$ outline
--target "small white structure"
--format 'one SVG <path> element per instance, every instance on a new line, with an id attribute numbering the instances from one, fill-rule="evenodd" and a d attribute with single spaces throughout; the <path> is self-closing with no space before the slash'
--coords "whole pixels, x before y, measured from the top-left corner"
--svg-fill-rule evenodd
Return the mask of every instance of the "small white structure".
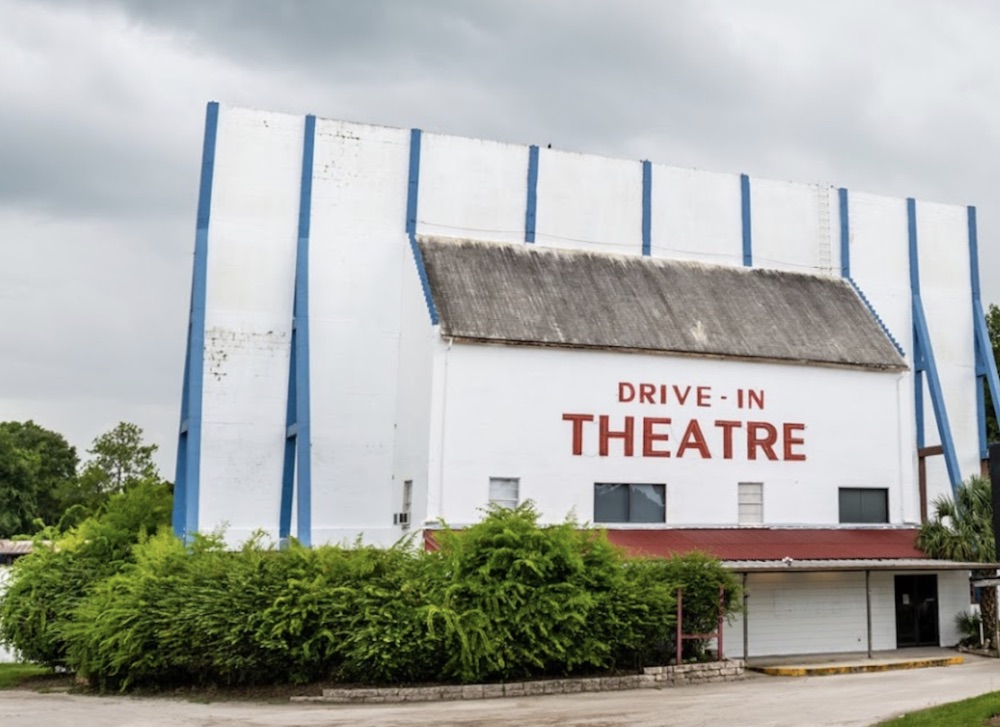
<path id="1" fill-rule="evenodd" d="M 32 551 L 32 543 L 28 541 L 16 541 L 0 539 L 0 598 L 5 592 L 10 575 L 10 566 L 16 558 L 26 555 Z M 0 645 L 0 663 L 12 663 L 18 661 L 16 655 L 11 651 Z"/>
<path id="2" fill-rule="evenodd" d="M 951 616 L 968 605 L 967 569 L 923 560 L 912 542 L 928 503 L 979 470 L 986 455 L 983 380 L 1000 392 L 979 295 L 974 209 L 852 193 L 825 185 L 788 183 L 367 125 L 208 105 L 176 482 L 175 528 L 181 535 L 226 524 L 235 543 L 258 529 L 314 544 L 363 538 L 387 545 L 411 530 L 472 523 L 489 503 L 535 502 L 548 522 L 574 516 L 607 527 L 614 541 L 656 555 L 698 546 L 718 555 L 749 579 L 749 654 L 858 649 L 858 632 L 875 648 L 956 641 Z"/>

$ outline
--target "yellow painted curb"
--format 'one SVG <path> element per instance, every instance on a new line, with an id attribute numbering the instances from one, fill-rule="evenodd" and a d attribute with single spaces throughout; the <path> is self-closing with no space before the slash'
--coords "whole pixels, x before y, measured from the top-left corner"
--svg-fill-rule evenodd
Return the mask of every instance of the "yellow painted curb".
<path id="1" fill-rule="evenodd" d="M 806 676 L 819 676 L 854 673 L 879 672 L 894 670 L 939 667 L 963 664 L 965 659 L 961 656 L 877 662 L 869 663 L 859 663 L 823 665 L 803 665 L 746 667 L 750 670 L 773 676 L 797 677 Z"/>

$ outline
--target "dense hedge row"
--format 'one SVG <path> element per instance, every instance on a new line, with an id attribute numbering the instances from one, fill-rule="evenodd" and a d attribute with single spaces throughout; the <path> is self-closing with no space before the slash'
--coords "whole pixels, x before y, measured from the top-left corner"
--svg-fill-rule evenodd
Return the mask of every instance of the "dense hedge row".
<path id="1" fill-rule="evenodd" d="M 62 536 L 51 530 L 40 533 L 32 555 L 17 559 L 6 591 L 0 599 L 0 640 L 18 651 L 25 660 L 53 666 L 65 666 L 67 642 L 63 632 L 81 601 L 97 583 L 120 571 L 132 558 L 135 544 L 170 522 L 172 499 L 168 486 L 142 483 L 124 493 L 112 495 L 101 515 L 89 518 Z M 53 545 L 43 545 L 41 540 L 47 537 L 59 538 Z"/>
<path id="2" fill-rule="evenodd" d="M 0 637 L 34 661 L 69 666 L 106 688 L 149 683 L 249 684 L 330 679 L 367 683 L 492 680 L 634 667 L 666 658 L 674 632 L 674 589 L 683 584 L 691 620 L 685 632 L 712 630 L 719 584 L 729 587 L 729 608 L 735 603 L 736 585 L 716 561 L 696 554 L 668 561 L 627 560 L 599 531 L 580 530 L 573 523 L 541 527 L 530 505 L 513 510 L 495 509 L 480 523 L 461 532 L 441 531 L 438 552 L 428 553 L 402 544 L 392 549 L 327 547 L 274 550 L 255 539 L 238 551 L 227 551 L 217 538 L 201 539 L 188 548 L 166 531 L 139 541 L 127 554 L 96 569 L 89 581 L 80 566 L 91 557 L 91 543 L 78 534 L 54 551 L 43 551 L 17 562 L 11 588 L 0 604 Z M 70 577 L 72 597 L 57 594 L 59 580 Z"/>

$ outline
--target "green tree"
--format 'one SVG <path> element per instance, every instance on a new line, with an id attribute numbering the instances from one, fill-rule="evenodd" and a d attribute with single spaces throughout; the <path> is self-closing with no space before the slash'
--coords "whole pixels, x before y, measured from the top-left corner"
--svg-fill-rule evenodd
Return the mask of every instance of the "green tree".
<path id="1" fill-rule="evenodd" d="M 0 539 L 31 532 L 38 510 L 38 490 L 37 483 L 40 466 L 39 457 L 35 454 L 17 447 L 14 437 L 7 431 L 0 429 Z"/>
<path id="2" fill-rule="evenodd" d="M 995 359 L 1000 362 L 1000 307 L 992 303 L 986 313 L 987 328 Z M 988 386 L 985 386 L 985 401 L 987 432 L 987 441 L 992 442 L 1000 441 L 1000 426 L 994 413 L 991 393 Z"/>
<path id="3" fill-rule="evenodd" d="M 0 421 L 0 537 L 33 533 L 39 528 L 38 523 L 51 524 L 58 522 L 66 506 L 62 499 L 66 491 L 72 488 L 75 482 L 78 458 L 75 449 L 69 445 L 63 436 L 29 421 Z"/>
<path id="4" fill-rule="evenodd" d="M 932 558 L 985 563 L 995 561 L 994 535 L 992 525 L 992 502 L 990 480 L 980 476 L 973 476 L 958 488 L 953 499 L 949 497 L 939 497 L 934 502 L 934 509 L 931 519 L 922 525 L 918 536 L 917 545 Z M 997 637 L 998 618 L 996 588 L 984 588 L 981 606 L 986 637 L 995 650 L 998 644 Z M 979 576 L 996 575 L 989 571 L 976 572 Z"/>
<path id="5" fill-rule="evenodd" d="M 158 448 L 156 444 L 144 444 L 143 431 L 138 425 L 122 421 L 113 429 L 96 438 L 88 451 L 91 457 L 81 474 L 81 488 L 91 498 L 105 496 L 111 493 L 123 492 L 139 482 L 162 482 L 153 457 Z"/>

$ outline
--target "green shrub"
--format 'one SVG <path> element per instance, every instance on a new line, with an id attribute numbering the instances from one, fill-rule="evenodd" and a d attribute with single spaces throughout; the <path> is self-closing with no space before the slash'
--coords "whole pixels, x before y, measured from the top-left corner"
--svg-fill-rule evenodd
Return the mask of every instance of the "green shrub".
<path id="1" fill-rule="evenodd" d="M 84 524 L 56 550 L 43 550 L 19 567 L 3 613 L 30 615 L 9 631 L 20 635 L 15 645 L 33 660 L 64 663 L 106 689 L 145 684 L 250 684 L 328 680 L 371 683 L 495 680 L 637 667 L 665 658 L 674 632 L 676 586 L 685 586 L 686 630 L 698 629 L 709 614 L 714 629 L 719 584 L 735 587 L 717 562 L 704 556 L 687 556 L 676 561 L 630 560 L 599 531 L 579 529 L 573 522 L 541 527 L 533 506 L 491 510 L 483 521 L 462 531 L 440 531 L 438 552 L 423 552 L 405 541 L 390 549 L 364 546 L 272 549 L 258 536 L 236 551 L 226 550 L 220 537 L 200 537 L 187 547 L 166 530 L 145 538 L 143 524 L 130 539 L 119 536 L 138 521 L 121 513 L 134 511 L 119 502 L 115 516 Z M 42 602 L 51 603 L 47 624 L 36 614 Z M 78 580 L 59 598 L 57 583 Z M 102 567 L 97 576 L 86 569 L 97 563 Z M 54 599 L 45 602 L 32 588 Z"/>
<path id="2" fill-rule="evenodd" d="M 52 544 L 46 544 L 40 539 L 50 534 L 43 532 L 35 542 L 34 552 L 15 561 L 7 589 L 0 597 L 0 641 L 19 652 L 25 660 L 52 666 L 66 666 L 66 648 L 65 632 L 77 605 L 95 585 L 120 570 L 132 557 L 132 546 L 149 532 L 153 532 L 170 522 L 171 498 L 167 486 L 149 483 L 137 485 L 127 492 L 111 497 L 101 513 L 88 519 Z"/>
<path id="3" fill-rule="evenodd" d="M 604 532 L 581 530 L 572 522 L 540 528 L 534 508 L 528 503 L 513 510 L 493 509 L 483 521 L 461 532 L 444 531 L 440 535 L 441 553 L 452 579 L 446 588 L 439 616 L 447 624 L 453 655 L 444 666 L 447 676 L 466 681 L 515 678 L 606 668 L 642 657 L 649 644 L 666 636 L 673 624 L 673 601 L 670 584 L 647 578 L 648 567 L 636 562 L 626 567 L 623 553 L 609 543 Z"/>
<path id="4" fill-rule="evenodd" d="M 962 637 L 959 644 L 969 647 L 977 647 L 982 643 L 980 638 L 982 622 L 980 613 L 973 613 L 967 610 L 957 612 L 954 618 L 955 625 Z"/>

